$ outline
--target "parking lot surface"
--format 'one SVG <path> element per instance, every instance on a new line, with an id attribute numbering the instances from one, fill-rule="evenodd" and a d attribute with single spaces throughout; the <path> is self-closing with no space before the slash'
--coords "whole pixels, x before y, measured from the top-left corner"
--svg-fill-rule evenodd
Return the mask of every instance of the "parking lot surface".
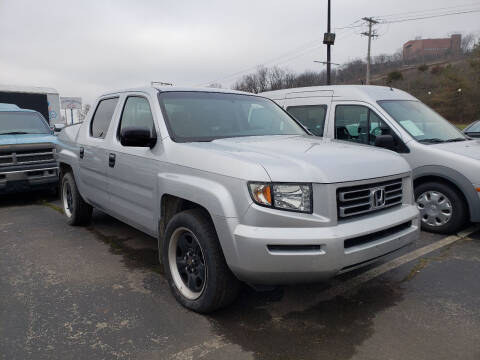
<path id="1" fill-rule="evenodd" d="M 208 316 L 199 315 L 182 308 L 171 296 L 157 259 L 156 240 L 100 212 L 95 211 L 92 224 L 87 227 L 69 227 L 61 214 L 59 201 L 47 193 L 26 194 L 0 198 L 0 359 L 300 359 L 480 359 L 480 228 L 471 227 L 460 236 L 448 237 L 423 233 L 419 241 L 374 265 L 341 276 L 328 283 L 280 287 L 269 291 L 257 292 L 246 286 L 233 306 Z"/>

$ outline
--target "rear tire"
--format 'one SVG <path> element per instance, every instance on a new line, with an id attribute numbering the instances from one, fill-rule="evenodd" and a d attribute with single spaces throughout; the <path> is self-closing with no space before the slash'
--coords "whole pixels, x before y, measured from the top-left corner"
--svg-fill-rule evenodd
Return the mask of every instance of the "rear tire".
<path id="1" fill-rule="evenodd" d="M 450 234 L 458 232 L 467 221 L 468 212 L 465 201 L 462 196 L 457 190 L 446 184 L 441 182 L 427 182 L 421 184 L 415 188 L 415 199 L 419 210 L 421 214 L 421 224 L 422 230 L 435 233 Z"/>
<path id="2" fill-rule="evenodd" d="M 167 226 L 163 243 L 162 255 L 165 273 L 171 290 L 175 298 L 185 307 L 199 313 L 208 313 L 228 305 L 235 300 L 239 291 L 240 283 L 227 266 L 215 229 L 208 216 L 201 209 L 192 209 L 174 215 Z"/>
<path id="3" fill-rule="evenodd" d="M 92 207 L 84 201 L 79 192 L 73 175 L 71 172 L 67 172 L 62 176 L 61 185 L 61 199 L 64 213 L 67 218 L 68 224 L 74 226 L 85 225 L 90 222 L 92 214 Z"/>

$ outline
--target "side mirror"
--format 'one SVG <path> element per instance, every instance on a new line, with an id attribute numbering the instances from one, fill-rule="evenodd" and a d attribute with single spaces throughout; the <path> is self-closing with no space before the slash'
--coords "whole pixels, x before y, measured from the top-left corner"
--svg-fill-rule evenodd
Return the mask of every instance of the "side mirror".
<path id="1" fill-rule="evenodd" d="M 375 140 L 375 146 L 383 148 L 394 151 L 398 150 L 397 149 L 396 143 L 392 135 L 378 135 Z"/>
<path id="2" fill-rule="evenodd" d="M 53 129 L 55 133 L 58 133 L 59 132 L 66 127 L 66 125 L 61 123 L 57 123 L 53 125 Z"/>
<path id="3" fill-rule="evenodd" d="M 134 127 L 123 128 L 120 134 L 120 141 L 123 146 L 138 147 L 147 147 L 152 148 L 156 143 L 157 139 L 155 135 L 152 136 L 150 129 L 146 128 Z"/>

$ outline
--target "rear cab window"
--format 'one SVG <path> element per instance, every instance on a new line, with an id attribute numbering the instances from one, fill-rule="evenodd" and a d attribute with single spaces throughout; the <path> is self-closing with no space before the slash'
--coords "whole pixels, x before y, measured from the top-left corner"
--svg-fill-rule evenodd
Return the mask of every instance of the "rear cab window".
<path id="1" fill-rule="evenodd" d="M 289 106 L 286 110 L 298 121 L 312 133 L 317 136 L 323 136 L 324 132 L 324 128 L 326 115 L 327 111 L 327 105 L 305 105 L 301 106 Z"/>
<path id="2" fill-rule="evenodd" d="M 98 104 L 92 119 L 90 126 L 90 135 L 95 138 L 104 139 L 108 130 L 109 125 L 112 119 L 116 106 L 118 102 L 118 97 L 113 97 L 115 98 L 110 98 L 101 100 Z"/>

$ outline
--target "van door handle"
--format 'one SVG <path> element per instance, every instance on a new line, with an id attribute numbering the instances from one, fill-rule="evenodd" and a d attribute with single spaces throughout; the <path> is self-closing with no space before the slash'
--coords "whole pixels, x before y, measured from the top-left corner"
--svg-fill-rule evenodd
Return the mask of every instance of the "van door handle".
<path id="1" fill-rule="evenodd" d="M 84 157 L 84 148 L 82 147 L 80 147 L 80 149 L 79 153 L 80 159 L 83 159 Z"/>
<path id="2" fill-rule="evenodd" d="M 113 168 L 115 165 L 115 163 L 116 155 L 112 153 L 110 153 L 109 156 L 109 166 Z"/>

